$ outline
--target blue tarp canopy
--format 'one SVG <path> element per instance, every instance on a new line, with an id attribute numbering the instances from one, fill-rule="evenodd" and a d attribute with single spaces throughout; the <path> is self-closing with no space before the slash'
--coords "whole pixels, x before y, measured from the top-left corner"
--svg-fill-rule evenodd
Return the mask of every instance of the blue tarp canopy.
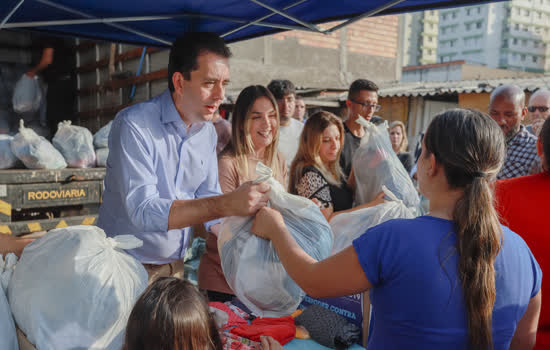
<path id="1" fill-rule="evenodd" d="M 273 0 L 1 0 L 0 9 L 0 29 L 32 30 L 54 34 L 154 46 L 169 46 L 174 39 L 186 31 L 213 31 L 218 33 L 229 42 L 237 41 L 273 33 L 284 30 L 303 30 L 324 33 L 330 33 L 344 25 L 369 16 L 381 15 L 457 6 L 478 5 L 489 1 L 463 0 Z M 330 28 L 320 29 L 317 24 L 336 20 L 346 20 L 343 24 Z"/>

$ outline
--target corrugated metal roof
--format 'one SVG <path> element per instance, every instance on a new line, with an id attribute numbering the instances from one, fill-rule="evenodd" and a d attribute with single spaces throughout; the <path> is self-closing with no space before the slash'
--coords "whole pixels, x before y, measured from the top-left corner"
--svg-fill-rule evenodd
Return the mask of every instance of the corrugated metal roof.
<path id="1" fill-rule="evenodd" d="M 443 82 L 422 82 L 381 84 L 379 92 L 379 97 L 408 96 L 430 96 L 439 95 L 447 93 L 475 93 L 490 92 L 497 87 L 501 85 L 513 84 L 522 88 L 526 91 L 534 91 L 540 88 L 545 88 L 550 89 L 550 74 L 536 77 L 524 78 L 506 78 L 486 80 L 453 81 Z M 343 99 L 347 98 L 343 95 Z"/>

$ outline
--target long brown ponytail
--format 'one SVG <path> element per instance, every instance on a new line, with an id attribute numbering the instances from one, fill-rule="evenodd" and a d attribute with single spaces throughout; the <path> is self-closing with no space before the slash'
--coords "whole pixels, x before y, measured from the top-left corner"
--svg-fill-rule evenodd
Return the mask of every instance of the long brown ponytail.
<path id="1" fill-rule="evenodd" d="M 448 183 L 453 188 L 463 189 L 464 195 L 457 201 L 453 214 L 454 227 L 457 236 L 458 274 L 461 282 L 467 314 L 470 349 L 488 350 L 493 348 L 492 333 L 492 315 L 495 298 L 495 277 L 494 262 L 501 246 L 502 233 L 497 214 L 493 204 L 493 191 L 491 186 L 503 162 L 505 146 L 503 134 L 496 123 L 488 116 L 478 111 L 473 110 L 453 109 L 436 116 L 429 126 L 424 139 L 427 154 L 434 154 L 437 161 L 443 165 Z"/>

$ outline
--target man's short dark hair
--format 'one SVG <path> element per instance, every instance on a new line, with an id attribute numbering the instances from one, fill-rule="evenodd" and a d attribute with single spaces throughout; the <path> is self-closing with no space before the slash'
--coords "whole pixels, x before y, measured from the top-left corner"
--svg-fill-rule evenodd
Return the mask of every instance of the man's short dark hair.
<path id="1" fill-rule="evenodd" d="M 171 48 L 169 57 L 168 74 L 169 89 L 173 92 L 174 90 L 172 79 L 173 73 L 180 72 L 186 80 L 190 80 L 192 71 L 198 69 L 198 57 L 206 52 L 210 52 L 226 58 L 231 57 L 231 51 L 222 38 L 217 34 L 213 32 L 188 32 L 176 39 Z"/>
<path id="2" fill-rule="evenodd" d="M 369 91 L 378 92 L 379 88 L 375 83 L 369 80 L 365 79 L 357 79 L 351 84 L 349 89 L 348 92 L 348 99 L 353 98 L 355 98 L 360 91 L 365 90 Z"/>
<path id="3" fill-rule="evenodd" d="M 295 87 L 293 83 L 291 81 L 287 80 L 272 80 L 267 87 L 277 100 L 282 99 L 287 95 L 291 94 L 296 95 L 295 91 Z"/>

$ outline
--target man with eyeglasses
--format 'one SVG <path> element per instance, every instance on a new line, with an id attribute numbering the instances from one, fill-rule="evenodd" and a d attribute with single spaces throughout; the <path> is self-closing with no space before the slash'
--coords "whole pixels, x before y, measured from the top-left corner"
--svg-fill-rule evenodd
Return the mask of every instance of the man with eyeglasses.
<path id="1" fill-rule="evenodd" d="M 344 143 L 340 158 L 340 164 L 346 177 L 349 177 L 352 167 L 352 160 L 355 152 L 359 146 L 361 138 L 365 135 L 365 129 L 355 121 L 361 116 L 370 122 L 373 117 L 375 112 L 379 111 L 381 107 L 378 103 L 378 86 L 372 81 L 364 79 L 358 79 L 351 84 L 348 93 L 348 97 L 346 101 L 346 106 L 348 110 L 348 116 L 344 124 L 345 134 Z"/>
<path id="2" fill-rule="evenodd" d="M 545 121 L 550 115 L 550 90 L 544 89 L 540 89 L 531 95 L 529 102 L 528 111 L 528 120 L 532 123 L 527 126 L 527 130 L 537 136 L 539 132 L 542 125 Z"/>
<path id="3" fill-rule="evenodd" d="M 500 171 L 497 176 L 498 179 L 505 179 L 528 175 L 533 167 L 540 162 L 537 154 L 536 143 L 536 137 L 527 131 L 526 127 L 521 124 L 527 113 L 527 109 L 525 106 L 525 96 L 524 92 L 520 87 L 513 85 L 504 85 L 496 88 L 490 95 L 489 114 L 498 124 L 501 128 L 505 136 L 506 142 L 506 156 L 505 161 Z"/>

